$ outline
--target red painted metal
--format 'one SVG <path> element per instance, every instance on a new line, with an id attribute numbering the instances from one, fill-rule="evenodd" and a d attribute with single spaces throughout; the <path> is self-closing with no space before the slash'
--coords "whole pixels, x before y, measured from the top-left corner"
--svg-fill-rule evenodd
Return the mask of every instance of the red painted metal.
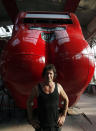
<path id="1" fill-rule="evenodd" d="M 14 23 L 19 12 L 18 8 L 16 4 L 16 1 L 14 0 L 2 0 L 2 2 L 7 12 L 13 23 Z"/>
<path id="2" fill-rule="evenodd" d="M 64 10 L 66 12 L 75 12 L 77 8 L 80 1 L 81 0 L 67 0 L 65 5 Z"/>
<path id="3" fill-rule="evenodd" d="M 35 18 L 31 18 L 32 13 L 30 12 L 24 12 L 20 14 L 19 14 L 16 21 L 13 31 L 13 34 L 2 54 L 2 57 L 0 63 L 3 78 L 5 82 L 8 89 L 15 100 L 18 106 L 22 108 L 26 108 L 26 103 L 29 95 L 32 89 L 38 82 L 42 81 L 42 77 L 41 76 L 44 66 L 51 63 L 54 64 L 57 70 L 57 74 L 58 74 L 56 81 L 58 81 L 63 87 L 67 94 L 69 98 L 69 106 L 73 106 L 77 101 L 87 86 L 93 76 L 95 64 L 94 63 L 94 57 L 88 44 L 84 38 L 81 29 L 79 22 L 77 18 L 73 13 L 67 14 L 70 18 L 65 18 L 65 20 L 72 20 L 72 23 L 59 23 L 60 18 L 55 21 L 57 23 L 52 23 L 52 19 L 49 23 L 45 23 L 44 19 L 48 21 L 53 18 L 48 19 L 44 18 L 42 22 L 39 18 L 39 22 L 32 20 Z M 26 16 L 28 13 L 31 21 L 27 22 L 26 21 L 27 17 Z M 41 12 L 40 11 L 39 16 L 43 14 L 45 13 Z M 66 15 L 66 13 L 59 14 L 63 15 L 62 14 Z M 63 21 L 63 18 L 60 20 Z"/>

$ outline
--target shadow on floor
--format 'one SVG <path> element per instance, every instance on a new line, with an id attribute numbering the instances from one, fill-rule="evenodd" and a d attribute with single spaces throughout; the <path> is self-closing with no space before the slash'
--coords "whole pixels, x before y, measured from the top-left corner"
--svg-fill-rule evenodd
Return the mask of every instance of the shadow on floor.
<path id="1" fill-rule="evenodd" d="M 28 123 L 27 117 L 27 113 L 26 110 L 24 110 L 17 108 L 17 110 L 16 108 L 14 112 L 14 110 L 9 110 L 5 111 L 7 110 L 4 111 L 4 110 L 0 112 L 0 128 L 4 126 L 4 125 L 8 126 L 13 125 L 19 125 Z"/>

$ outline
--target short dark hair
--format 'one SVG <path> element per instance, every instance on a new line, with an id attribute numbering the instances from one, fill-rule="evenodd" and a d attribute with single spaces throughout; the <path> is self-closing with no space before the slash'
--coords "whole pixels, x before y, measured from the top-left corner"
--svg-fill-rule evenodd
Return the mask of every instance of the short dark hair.
<path id="1" fill-rule="evenodd" d="M 42 75 L 43 79 L 47 71 L 52 70 L 53 70 L 54 74 L 54 78 L 56 78 L 57 75 L 55 66 L 53 64 L 49 64 L 45 66 L 42 73 Z"/>

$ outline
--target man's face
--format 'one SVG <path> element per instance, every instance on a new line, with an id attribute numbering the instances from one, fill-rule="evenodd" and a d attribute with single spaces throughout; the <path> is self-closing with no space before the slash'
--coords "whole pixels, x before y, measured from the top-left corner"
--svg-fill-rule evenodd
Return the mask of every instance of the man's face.
<path id="1" fill-rule="evenodd" d="M 45 77 L 44 75 L 45 81 L 50 82 L 52 82 L 54 78 L 54 74 L 53 70 L 48 70 L 45 75 Z"/>

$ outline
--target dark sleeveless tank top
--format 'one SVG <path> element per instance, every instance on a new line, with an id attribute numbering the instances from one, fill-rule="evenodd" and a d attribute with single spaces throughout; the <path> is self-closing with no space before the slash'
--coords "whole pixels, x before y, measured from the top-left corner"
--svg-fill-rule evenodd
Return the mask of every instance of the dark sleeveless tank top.
<path id="1" fill-rule="evenodd" d="M 48 94 L 45 93 L 42 89 L 41 85 L 39 83 L 39 95 L 37 99 L 38 105 L 38 115 L 40 123 L 40 126 L 43 127 L 50 127 L 57 126 L 57 122 L 59 113 L 58 110 L 59 100 L 59 96 L 57 86 L 57 82 L 55 85 L 55 88 L 53 92 Z"/>

